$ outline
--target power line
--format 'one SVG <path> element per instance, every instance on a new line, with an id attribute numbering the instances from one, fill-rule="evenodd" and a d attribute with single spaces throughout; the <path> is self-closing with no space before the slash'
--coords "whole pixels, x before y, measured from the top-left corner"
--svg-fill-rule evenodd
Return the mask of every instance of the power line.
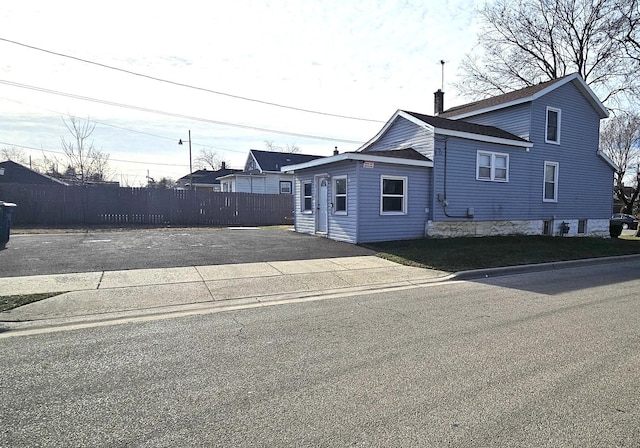
<path id="1" fill-rule="evenodd" d="M 176 141 L 175 137 L 169 137 L 151 133 L 116 125 L 92 119 L 89 121 L 91 121 L 101 125 L 140 134 L 171 141 Z M 196 145 L 217 150 L 232 152 L 244 153 L 245 150 L 232 149 L 195 142 L 193 142 L 194 147 Z M 31 104 L 28 104 L 29 106 L 53 113 L 63 116 L 69 114 L 58 111 Z M 2 99 L 24 105 L 28 105 L 26 103 L 5 97 L 0 97 Z M 74 116 L 77 118 L 82 118 L 80 117 Z"/>
<path id="2" fill-rule="evenodd" d="M 0 84 L 42 92 L 86 101 L 150 113 L 158 114 L 183 119 L 239 128 L 263 132 L 315 139 L 335 142 L 359 144 L 363 142 L 352 140 L 344 139 L 284 131 L 226 122 L 185 115 L 136 106 L 88 97 L 50 89 L 18 83 L 6 80 L 0 80 Z"/>
<path id="3" fill-rule="evenodd" d="M 268 101 L 255 99 L 238 95 L 217 91 L 211 89 L 195 86 L 179 82 L 156 77 L 128 70 L 89 60 L 52 51 L 0 37 L 0 41 L 7 42 L 27 48 L 78 61 L 144 78 L 160 82 L 214 94 L 242 100 L 302 112 L 353 120 L 372 122 L 379 123 L 385 123 L 382 121 L 373 119 L 350 116 L 324 112 L 308 109 L 285 105 Z"/>
<path id="4" fill-rule="evenodd" d="M 109 161 L 125 163 L 140 164 L 147 165 L 170 166 L 189 166 L 187 165 L 181 165 L 173 163 L 164 163 L 145 161 L 137 161 L 129 160 L 115 159 L 109 158 Z M 4 142 L 0 142 L 0 145 L 5 145 L 10 147 L 14 147 L 31 150 L 38 151 L 55 154 L 64 155 L 66 154 L 62 151 L 46 150 L 48 149 L 30 147 L 13 143 Z"/>

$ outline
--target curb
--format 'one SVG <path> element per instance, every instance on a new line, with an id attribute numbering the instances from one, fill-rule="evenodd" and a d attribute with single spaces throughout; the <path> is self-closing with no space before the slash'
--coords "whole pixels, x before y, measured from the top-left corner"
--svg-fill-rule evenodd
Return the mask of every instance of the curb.
<path id="1" fill-rule="evenodd" d="M 619 263 L 631 260 L 640 260 L 640 255 L 629 255 L 572 260 L 544 263 L 481 269 L 462 271 L 452 274 L 452 279 L 459 280 L 466 280 L 518 274 L 530 272 L 538 272 L 571 268 L 611 263 Z"/>

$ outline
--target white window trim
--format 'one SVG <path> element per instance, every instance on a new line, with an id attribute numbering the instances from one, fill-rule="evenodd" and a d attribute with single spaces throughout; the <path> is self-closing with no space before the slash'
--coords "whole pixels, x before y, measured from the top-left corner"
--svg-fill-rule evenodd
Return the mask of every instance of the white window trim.
<path id="1" fill-rule="evenodd" d="M 407 215 L 408 193 L 408 177 L 404 176 L 399 176 L 381 175 L 380 184 L 380 215 Z M 383 190 L 384 180 L 403 180 L 403 192 L 402 196 L 398 195 L 388 195 L 383 194 Z M 383 211 L 384 196 L 389 197 L 402 197 L 403 200 L 402 205 L 402 211 Z"/>
<path id="2" fill-rule="evenodd" d="M 543 202 L 556 203 L 558 202 L 558 195 L 559 173 L 559 163 L 555 162 L 545 161 L 543 171 L 543 189 L 542 194 Z M 554 199 L 547 199 L 545 196 L 546 186 L 547 182 L 546 175 L 546 171 L 547 166 L 554 166 L 555 170 L 554 195 Z"/>
<path id="3" fill-rule="evenodd" d="M 340 176 L 336 176 L 332 178 L 332 186 L 333 206 L 332 208 L 335 215 L 348 215 L 348 181 L 346 175 L 342 175 Z M 345 180 L 345 187 L 346 189 L 344 194 L 339 196 L 344 196 L 345 200 L 345 210 L 338 211 L 336 208 L 338 194 L 337 193 L 336 184 L 338 180 Z"/>
<path id="4" fill-rule="evenodd" d="M 547 106 L 545 114 L 545 143 L 560 145 L 561 141 L 561 109 L 553 107 Z M 550 110 L 557 113 L 557 140 L 550 140 L 548 137 L 548 124 L 549 114 Z"/>
<path id="5" fill-rule="evenodd" d="M 301 182 L 301 195 L 300 193 L 301 201 L 301 213 L 306 214 L 313 214 L 313 185 L 312 181 L 303 181 L 305 182 Z M 308 185 L 307 184 L 311 186 L 311 195 L 309 196 L 305 196 L 305 185 Z M 311 202 L 309 210 L 305 208 L 306 197 L 310 198 Z"/>
<path id="6" fill-rule="evenodd" d="M 477 151 L 476 168 L 476 180 L 480 181 L 493 182 L 503 182 L 501 183 L 509 182 L 509 175 L 510 167 L 509 154 L 504 153 L 500 153 L 488 151 L 479 150 Z M 491 157 L 490 178 L 480 177 L 480 155 L 487 155 Z M 506 179 L 497 179 L 495 176 L 495 171 L 496 167 L 495 160 L 496 156 L 506 158 Z"/>
<path id="7" fill-rule="evenodd" d="M 281 181 L 280 180 L 279 185 L 280 194 L 291 194 L 293 186 L 291 181 Z M 283 186 L 286 186 L 284 185 L 288 185 L 288 191 L 283 191 Z"/>

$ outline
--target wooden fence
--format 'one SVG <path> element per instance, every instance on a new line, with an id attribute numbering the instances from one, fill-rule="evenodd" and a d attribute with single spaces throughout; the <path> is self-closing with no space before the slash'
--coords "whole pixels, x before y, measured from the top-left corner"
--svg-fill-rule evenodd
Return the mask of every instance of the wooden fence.
<path id="1" fill-rule="evenodd" d="M 72 187 L 11 184 L 0 184 L 0 200 L 17 204 L 13 219 L 13 225 L 34 225 L 53 226 L 76 225 L 180 225 L 247 226 L 293 224 L 293 196 L 285 194 L 275 195 L 218 192 L 138 188 L 122 188 L 91 186 L 76 186 Z"/>

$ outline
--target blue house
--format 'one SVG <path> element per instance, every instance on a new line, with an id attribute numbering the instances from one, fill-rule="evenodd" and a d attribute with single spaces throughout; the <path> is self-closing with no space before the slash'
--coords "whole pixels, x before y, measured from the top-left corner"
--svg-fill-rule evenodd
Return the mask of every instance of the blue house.
<path id="1" fill-rule="evenodd" d="M 443 111 L 443 91 L 435 92 L 435 116 L 398 110 L 373 138 L 356 151 L 287 166 L 282 171 L 295 173 L 295 231 L 323 235 L 336 240 L 357 243 L 419 238 L 521 234 L 533 235 L 608 236 L 608 227 L 612 209 L 614 163 L 598 150 L 600 120 L 608 116 L 607 110 L 579 75 L 574 74 L 516 91 Z"/>

